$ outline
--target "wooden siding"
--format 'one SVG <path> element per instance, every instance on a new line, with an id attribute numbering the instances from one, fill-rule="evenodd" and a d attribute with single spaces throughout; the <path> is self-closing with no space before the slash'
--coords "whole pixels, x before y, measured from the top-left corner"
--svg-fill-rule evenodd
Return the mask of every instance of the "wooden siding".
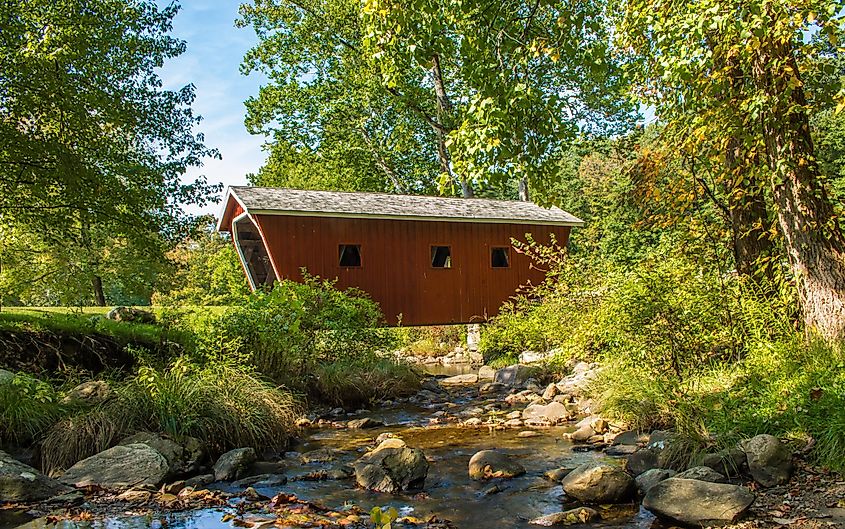
<path id="1" fill-rule="evenodd" d="M 401 320 L 402 325 L 430 325 L 481 321 L 496 314 L 502 303 L 514 294 L 520 286 L 539 283 L 544 277 L 544 272 L 533 266 L 531 259 L 511 248 L 509 268 L 492 268 L 491 263 L 491 247 L 511 247 L 510 239 L 525 240 L 525 233 L 531 233 L 537 242 L 548 243 L 553 232 L 561 244 L 567 243 L 570 227 L 515 224 L 307 217 L 280 215 L 254 215 L 279 278 L 301 280 L 300 269 L 304 267 L 313 275 L 338 280 L 338 288 L 357 287 L 369 293 L 380 305 L 388 324 L 395 325 Z M 338 266 L 338 247 L 341 243 L 361 245 L 361 267 L 347 268 Z M 451 246 L 452 267 L 447 269 L 431 268 L 431 245 Z"/>

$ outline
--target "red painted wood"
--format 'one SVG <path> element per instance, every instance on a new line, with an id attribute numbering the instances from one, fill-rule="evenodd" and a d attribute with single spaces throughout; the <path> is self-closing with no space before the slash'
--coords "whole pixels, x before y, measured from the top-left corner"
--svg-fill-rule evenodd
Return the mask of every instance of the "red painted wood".
<path id="1" fill-rule="evenodd" d="M 369 293 L 380 305 L 388 324 L 395 325 L 401 320 L 402 325 L 426 325 L 474 322 L 496 315 L 501 304 L 527 283 L 537 284 L 543 280 L 544 272 L 531 266 L 531 259 L 510 249 L 510 268 L 494 269 L 491 265 L 490 247 L 511 247 L 511 238 L 524 241 L 526 233 L 532 233 L 535 240 L 545 245 L 553 232 L 560 244 L 567 244 L 570 227 L 483 223 L 315 217 L 275 215 L 255 215 L 273 264 L 279 278 L 301 280 L 300 268 L 306 267 L 310 274 L 337 281 L 338 288 L 358 287 Z M 361 268 L 341 268 L 338 262 L 338 244 L 361 244 Z M 452 267 L 448 269 L 431 268 L 431 245 L 451 246 Z"/>

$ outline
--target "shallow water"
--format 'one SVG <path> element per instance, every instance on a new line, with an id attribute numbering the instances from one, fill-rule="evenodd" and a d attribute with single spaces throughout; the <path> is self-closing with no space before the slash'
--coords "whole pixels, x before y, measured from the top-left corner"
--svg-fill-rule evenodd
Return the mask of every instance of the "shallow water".
<path id="1" fill-rule="evenodd" d="M 422 406 L 404 403 L 350 415 L 344 418 L 370 417 L 381 421 L 389 426 L 365 430 L 343 429 L 317 429 L 287 455 L 286 475 L 290 481 L 285 485 L 269 488 L 258 488 L 258 492 L 271 497 L 279 492 L 292 493 L 302 499 L 313 501 L 334 509 L 353 503 L 368 511 L 375 506 L 394 506 L 402 514 L 424 519 L 432 515 L 453 521 L 460 529 L 502 528 L 519 529 L 531 527 L 527 522 L 536 517 L 578 506 L 565 504 L 561 487 L 544 479 L 543 472 L 562 466 L 574 466 L 587 461 L 601 459 L 612 461 L 601 453 L 574 451 L 572 444 L 560 438 L 566 427 L 537 430 L 541 436 L 528 438 L 518 438 L 519 430 L 490 430 L 486 428 L 463 428 L 450 424 L 429 426 L 429 420 L 437 410 L 446 407 L 452 415 L 489 402 L 473 398 L 474 392 L 462 391 L 452 397 L 450 404 Z M 323 468 L 335 468 L 353 461 L 374 444 L 375 437 L 384 432 L 391 432 L 403 438 L 410 447 L 422 448 L 431 463 L 423 494 L 393 496 L 356 489 L 353 481 L 308 481 L 291 479 Z M 231 528 L 231 524 L 221 522 L 223 511 L 215 508 L 160 516 L 122 516 L 96 522 L 58 525 L 64 528 L 86 527 L 123 529 L 172 528 Z M 493 482 L 478 482 L 470 480 L 467 473 L 469 459 L 476 451 L 495 448 L 517 457 L 527 471 L 525 475 L 511 480 L 497 481 L 503 491 L 490 495 L 481 492 Z M 645 529 L 654 526 L 654 517 L 635 504 L 599 510 L 603 521 L 589 525 L 594 528 Z M 8 519 L 9 514 L 0 511 L 0 529 L 15 527 L 37 528 L 55 527 L 36 520 L 25 524 L 26 518 Z M 336 450 L 335 459 L 329 462 L 304 464 L 298 455 L 318 449 Z M 239 492 L 226 484 L 218 484 L 219 489 Z"/>

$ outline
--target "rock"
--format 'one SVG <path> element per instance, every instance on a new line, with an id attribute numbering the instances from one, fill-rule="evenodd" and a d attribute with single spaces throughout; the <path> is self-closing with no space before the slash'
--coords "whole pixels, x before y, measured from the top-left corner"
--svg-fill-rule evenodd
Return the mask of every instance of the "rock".
<path id="1" fill-rule="evenodd" d="M 496 372 L 496 370 L 489 366 L 485 365 L 481 366 L 478 372 L 478 380 L 493 380 Z"/>
<path id="2" fill-rule="evenodd" d="M 363 488 L 380 492 L 393 493 L 404 491 L 422 489 L 428 471 L 429 465 L 422 451 L 418 449 L 406 447 L 404 442 L 399 439 L 388 439 L 381 443 L 376 449 L 367 453 L 353 464 L 357 484 Z"/>
<path id="3" fill-rule="evenodd" d="M 546 418 L 550 423 L 555 424 L 566 421 L 570 418 L 569 412 L 563 404 L 556 402 L 552 402 L 546 405 L 532 404 L 525 408 L 522 413 L 522 419 L 525 421 Z"/>
<path id="4" fill-rule="evenodd" d="M 786 483 L 791 478 L 794 468 L 790 451 L 780 440 L 773 436 L 766 434 L 761 434 L 742 442 L 741 447 L 746 454 L 749 470 L 754 480 L 765 487 L 770 487 Z"/>
<path id="5" fill-rule="evenodd" d="M 516 386 L 522 384 L 530 378 L 534 373 L 536 369 L 520 364 L 516 364 L 497 370 L 494 375 L 493 382 L 500 383 L 509 386 Z"/>
<path id="6" fill-rule="evenodd" d="M 645 496 L 653 486 L 667 479 L 674 477 L 677 473 L 676 471 L 669 469 L 658 469 L 651 469 L 637 476 L 635 480 L 637 490 L 640 496 Z"/>
<path id="7" fill-rule="evenodd" d="M 591 508 L 584 507 L 581 507 L 567 511 L 555 513 L 543 516 L 529 521 L 529 524 L 541 526 L 562 526 L 578 524 L 585 524 L 593 522 L 599 519 L 599 513 Z"/>
<path id="8" fill-rule="evenodd" d="M 689 469 L 674 476 L 680 479 L 692 479 L 715 483 L 722 483 L 726 482 L 726 477 L 707 466 L 697 466 Z"/>
<path id="9" fill-rule="evenodd" d="M 421 383 L 420 388 L 423 390 L 429 391 L 436 394 L 446 394 L 447 392 L 442 388 L 437 379 L 433 378 L 428 378 Z"/>
<path id="10" fill-rule="evenodd" d="M 632 446 L 645 445 L 650 442 L 650 435 L 641 433 L 631 430 L 617 434 L 613 439 L 612 445 L 627 445 Z"/>
<path id="11" fill-rule="evenodd" d="M 465 420 L 463 423 L 464 426 L 472 427 L 481 426 L 483 423 L 482 419 L 476 417 Z"/>
<path id="12" fill-rule="evenodd" d="M 478 375 L 473 373 L 468 374 L 457 375 L 443 379 L 439 382 L 443 385 L 465 385 L 474 384 L 478 382 Z"/>
<path id="13" fill-rule="evenodd" d="M 66 493 L 55 496 L 48 499 L 47 503 L 51 505 L 58 505 L 66 507 L 81 505 L 85 500 L 84 494 L 80 491 L 76 490 L 72 490 Z"/>
<path id="14" fill-rule="evenodd" d="M 524 474 L 525 470 L 523 466 L 506 454 L 492 450 L 482 450 L 471 457 L 469 464 L 469 478 L 476 480 L 483 480 L 495 478 L 504 478 L 508 479 Z"/>
<path id="15" fill-rule="evenodd" d="M 580 362 L 574 366 L 572 374 L 562 379 L 557 385 L 559 390 L 564 393 L 576 396 L 582 396 L 586 388 L 595 378 L 599 372 L 599 367 L 595 364 L 588 364 L 584 362 Z"/>
<path id="16" fill-rule="evenodd" d="M 498 484 L 491 484 L 481 491 L 481 496 L 489 496 L 506 490 Z"/>
<path id="17" fill-rule="evenodd" d="M 133 488 L 123 492 L 115 498 L 119 501 L 123 501 L 131 503 L 144 503 L 150 500 L 152 496 L 152 492 L 148 490 L 138 489 Z"/>
<path id="18" fill-rule="evenodd" d="M 119 306 L 110 310 L 105 317 L 112 320 L 120 322 L 130 322 L 151 324 L 156 322 L 156 317 L 152 312 L 146 311 L 132 307 Z"/>
<path id="19" fill-rule="evenodd" d="M 548 401 L 552 400 L 560 393 L 556 385 L 552 383 L 547 386 L 542 395 L 542 398 Z"/>
<path id="20" fill-rule="evenodd" d="M 229 481 L 237 479 L 256 461 L 257 457 L 254 449 L 250 447 L 231 450 L 224 454 L 218 459 L 213 468 L 214 477 L 215 481 Z"/>
<path id="21" fill-rule="evenodd" d="M 555 482 L 559 482 L 563 479 L 575 469 L 571 467 L 560 467 L 560 468 L 549 470 L 544 473 L 544 477 L 549 480 Z"/>
<path id="22" fill-rule="evenodd" d="M 530 438 L 542 436 L 543 435 L 539 432 L 532 430 L 526 430 L 518 433 L 517 436 L 519 438 Z"/>
<path id="23" fill-rule="evenodd" d="M 504 422 L 503 425 L 508 428 L 522 428 L 524 425 L 523 421 L 519 419 L 511 419 Z"/>
<path id="24" fill-rule="evenodd" d="M 169 470 L 168 477 L 174 476 L 187 473 L 194 468 L 198 464 L 196 460 L 192 461 L 187 460 L 190 454 L 186 454 L 186 450 L 179 444 L 169 439 L 164 438 L 156 434 L 148 432 L 140 432 L 122 440 L 117 444 L 124 446 L 134 444 L 143 444 L 151 447 L 161 454 L 167 461 Z"/>
<path id="25" fill-rule="evenodd" d="M 585 442 L 597 433 L 587 424 L 578 427 L 574 432 L 566 433 L 562 436 L 566 439 L 577 442 Z"/>
<path id="26" fill-rule="evenodd" d="M 626 468 L 632 475 L 636 476 L 644 472 L 653 468 L 673 468 L 673 462 L 671 456 L 672 452 L 669 448 L 673 439 L 672 434 L 655 431 L 651 435 L 650 443 L 646 446 L 636 451 L 627 458 Z"/>
<path id="27" fill-rule="evenodd" d="M 71 492 L 71 488 L 66 486 L 61 483 L 42 474 L 35 469 L 14 459 L 7 452 L 0 451 L 0 502 L 30 502 L 41 501 Z"/>
<path id="28" fill-rule="evenodd" d="M 184 479 L 170 483 L 166 484 L 161 488 L 161 492 L 165 494 L 169 494 L 176 495 L 184 489 L 186 486 Z"/>
<path id="29" fill-rule="evenodd" d="M 546 353 L 531 351 L 523 351 L 519 356 L 519 364 L 527 364 L 543 362 L 551 358 L 552 354 L 545 352 Z"/>
<path id="30" fill-rule="evenodd" d="M 706 454 L 700 458 L 701 465 L 707 466 L 728 477 L 737 477 L 747 465 L 747 458 L 745 452 L 737 448 L 732 448 L 710 454 Z"/>
<path id="31" fill-rule="evenodd" d="M 608 421 L 600 417 L 591 417 L 589 425 L 597 434 L 603 434 L 607 432 L 609 428 L 609 424 Z"/>
<path id="32" fill-rule="evenodd" d="M 383 422 L 369 418 L 362 418 L 360 419 L 351 420 L 347 422 L 347 427 L 353 429 L 366 429 L 385 426 Z"/>
<path id="33" fill-rule="evenodd" d="M 133 487 L 147 486 L 158 487 L 169 473 L 169 466 L 166 458 L 155 449 L 145 444 L 137 443 L 125 445 L 118 445 L 78 462 L 69 469 L 60 478 L 61 482 L 78 488 L 93 485 L 108 489 L 127 489 Z"/>
<path id="34" fill-rule="evenodd" d="M 610 503 L 620 503 L 631 499 L 635 490 L 635 483 L 632 477 L 619 468 L 605 464 L 587 463 L 576 468 L 562 480 L 563 490 L 570 496 L 582 502 L 599 504 Z"/>
<path id="35" fill-rule="evenodd" d="M 278 486 L 286 484 L 288 480 L 284 475 L 278 474 L 259 474 L 257 475 L 244 478 L 233 483 L 233 487 L 244 489 L 251 486 L 254 487 L 264 488 Z"/>
<path id="36" fill-rule="evenodd" d="M 499 383 L 486 383 L 479 388 L 479 394 L 486 395 L 495 393 L 499 393 L 507 390 L 509 386 Z"/>
<path id="37" fill-rule="evenodd" d="M 185 487 L 199 488 L 204 487 L 214 482 L 214 474 L 204 474 L 188 478 L 185 482 Z"/>
<path id="38" fill-rule="evenodd" d="M 62 404 L 93 406 L 104 402 L 112 397 L 114 393 L 110 386 L 106 381 L 99 380 L 87 381 L 80 384 L 70 390 L 62 400 Z"/>
<path id="39" fill-rule="evenodd" d="M 326 448 L 321 448 L 301 454 L 300 459 L 305 464 L 333 462 L 342 452 L 338 450 Z"/>
<path id="40" fill-rule="evenodd" d="M 689 525 L 702 527 L 726 525 L 732 523 L 746 511 L 755 499 L 754 494 L 742 487 L 696 480 L 670 478 L 656 484 L 650 488 L 643 501 L 643 506 L 658 516 L 667 519 Z"/>

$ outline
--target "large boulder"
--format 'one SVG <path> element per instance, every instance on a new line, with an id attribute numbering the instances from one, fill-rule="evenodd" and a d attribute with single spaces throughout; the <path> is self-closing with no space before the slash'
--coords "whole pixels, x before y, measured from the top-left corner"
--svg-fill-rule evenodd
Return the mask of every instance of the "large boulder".
<path id="1" fill-rule="evenodd" d="M 730 448 L 714 453 L 705 454 L 699 458 L 700 464 L 711 468 L 728 477 L 737 477 L 747 466 L 747 457 L 744 451 L 738 448 Z"/>
<path id="2" fill-rule="evenodd" d="M 586 503 L 600 504 L 613 503 L 620 503 L 630 500 L 633 496 L 636 489 L 634 479 L 620 468 L 606 464 L 587 463 L 576 468 L 562 480 L 562 486 L 567 495 Z"/>
<path id="3" fill-rule="evenodd" d="M 649 444 L 630 455 L 626 461 L 626 468 L 632 475 L 637 476 L 648 470 L 655 468 L 672 468 L 676 470 L 682 470 L 674 467 L 672 443 L 674 438 L 671 434 L 665 434 L 662 432 L 653 432 Z"/>
<path id="4" fill-rule="evenodd" d="M 590 364 L 583 362 L 578 362 L 573 367 L 573 372 L 569 375 L 565 377 L 557 383 L 558 389 L 563 393 L 576 396 L 582 396 L 589 385 L 595 379 L 599 372 L 599 368 L 597 364 Z"/>
<path id="5" fill-rule="evenodd" d="M 483 480 L 497 478 L 503 478 L 507 479 L 519 476 L 525 473 L 525 468 L 518 462 L 508 455 L 494 450 L 483 450 L 473 455 L 469 463 L 469 478 L 476 480 Z"/>
<path id="6" fill-rule="evenodd" d="M 109 384 L 106 381 L 98 380 L 84 382 L 71 389 L 62 400 L 63 404 L 92 406 L 103 403 L 115 394 Z"/>
<path id="7" fill-rule="evenodd" d="M 761 434 L 742 442 L 741 447 L 746 454 L 749 470 L 754 480 L 765 487 L 770 487 L 786 483 L 791 478 L 794 468 L 790 451 L 780 440 L 773 436 L 766 434 Z"/>
<path id="8" fill-rule="evenodd" d="M 107 489 L 126 489 L 139 486 L 159 486 L 169 473 L 169 466 L 166 458 L 155 449 L 145 444 L 137 443 L 113 447 L 81 461 L 72 466 L 59 480 L 63 483 L 77 487 L 98 486 Z"/>
<path id="9" fill-rule="evenodd" d="M 0 451 L 0 502 L 33 502 L 46 500 L 55 496 L 70 492 L 72 489 L 42 474 L 35 469 L 16 460 L 5 452 Z"/>
<path id="10" fill-rule="evenodd" d="M 651 469 L 637 476 L 635 479 L 638 494 L 644 497 L 653 486 L 665 480 L 673 477 L 677 474 L 674 470 L 668 469 Z"/>
<path id="11" fill-rule="evenodd" d="M 421 449 L 407 447 L 403 441 L 394 438 L 383 441 L 378 447 L 364 455 L 353 464 L 357 484 L 366 489 L 388 493 L 422 489 L 428 471 L 429 465 Z"/>
<path id="12" fill-rule="evenodd" d="M 496 372 L 496 370 L 490 366 L 484 365 L 479 368 L 478 375 L 479 380 L 493 380 Z"/>
<path id="13" fill-rule="evenodd" d="M 140 443 L 152 447 L 167 459 L 169 469 L 168 478 L 194 473 L 199 469 L 205 456 L 205 451 L 202 442 L 194 438 L 187 437 L 180 443 L 150 432 L 140 432 L 120 441 L 119 445 L 126 445 Z"/>
<path id="14" fill-rule="evenodd" d="M 214 477 L 216 481 L 231 481 L 240 478 L 250 467 L 256 460 L 256 454 L 254 449 L 250 447 L 236 449 L 230 450 L 219 457 L 213 468 Z"/>
<path id="15" fill-rule="evenodd" d="M 644 498 L 643 506 L 659 517 L 689 525 L 703 527 L 727 525 L 734 522 L 748 509 L 755 499 L 754 494 L 743 487 L 727 484 L 714 483 L 697 480 L 670 478 L 652 486 Z"/>
<path id="16" fill-rule="evenodd" d="M 544 420 L 554 424 L 566 421 L 571 418 L 571 414 L 564 404 L 557 402 L 552 402 L 546 405 L 538 404 L 532 404 L 525 408 L 522 413 L 522 419 L 526 422 L 540 422 Z"/>
<path id="17" fill-rule="evenodd" d="M 530 520 L 529 524 L 541 526 L 563 526 L 579 524 L 585 524 L 593 522 L 600 518 L 599 513 L 591 508 L 582 507 L 567 511 L 554 513 Z"/>
<path id="18" fill-rule="evenodd" d="M 497 370 L 494 375 L 493 380 L 496 383 L 504 384 L 508 386 L 516 386 L 525 383 L 528 379 L 532 377 L 536 370 L 526 365 L 516 364 Z"/>

